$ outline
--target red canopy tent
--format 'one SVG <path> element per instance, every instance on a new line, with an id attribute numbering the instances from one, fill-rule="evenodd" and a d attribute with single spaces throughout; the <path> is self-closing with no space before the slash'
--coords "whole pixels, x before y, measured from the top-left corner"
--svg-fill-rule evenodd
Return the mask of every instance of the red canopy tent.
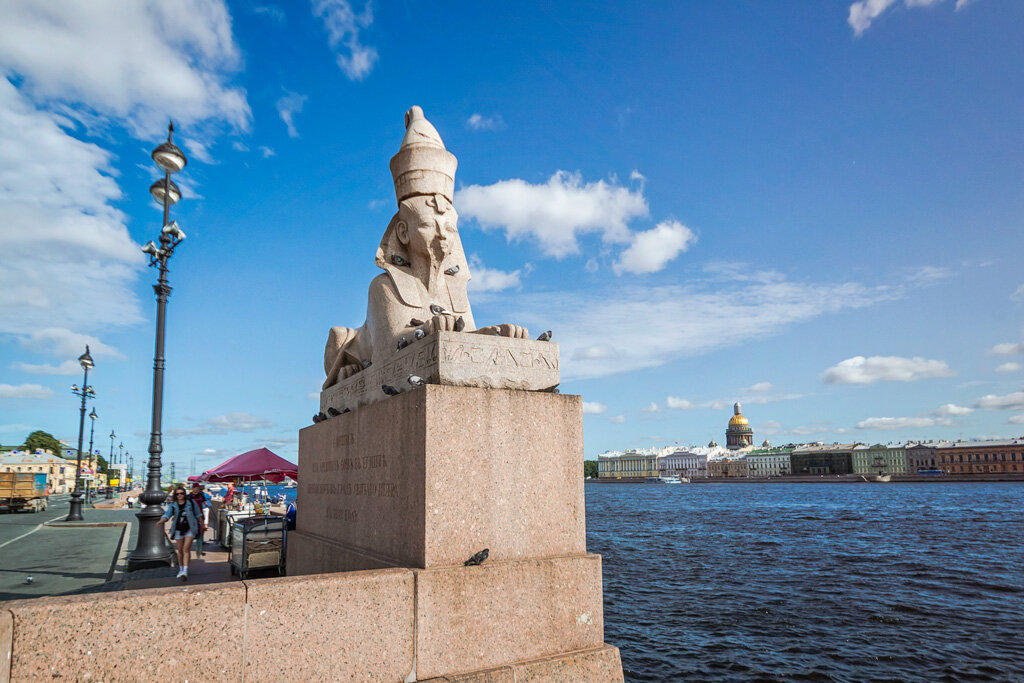
<path id="1" fill-rule="evenodd" d="M 280 483 L 286 476 L 297 480 L 297 465 L 282 458 L 265 448 L 260 448 L 230 458 L 221 464 L 202 473 L 199 477 L 201 481 L 221 483 L 238 480 L 249 481 L 258 481 L 263 480 Z"/>

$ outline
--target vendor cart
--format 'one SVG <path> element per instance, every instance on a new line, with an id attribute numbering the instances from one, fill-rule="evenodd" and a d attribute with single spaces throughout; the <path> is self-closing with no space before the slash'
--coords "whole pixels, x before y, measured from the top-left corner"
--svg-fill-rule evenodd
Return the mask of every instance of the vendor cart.
<path id="1" fill-rule="evenodd" d="M 229 566 L 232 574 L 238 573 L 242 579 L 246 579 L 251 570 L 258 569 L 277 568 L 279 574 L 283 575 L 285 571 L 286 553 L 286 521 L 283 517 L 269 516 L 255 516 L 233 520 L 231 527 L 231 539 L 229 555 Z"/>
<path id="2" fill-rule="evenodd" d="M 230 548 L 232 544 L 233 524 L 240 519 L 243 519 L 254 516 L 252 512 L 248 510 L 234 510 L 221 508 L 220 517 L 218 521 L 218 541 L 222 546 Z"/>

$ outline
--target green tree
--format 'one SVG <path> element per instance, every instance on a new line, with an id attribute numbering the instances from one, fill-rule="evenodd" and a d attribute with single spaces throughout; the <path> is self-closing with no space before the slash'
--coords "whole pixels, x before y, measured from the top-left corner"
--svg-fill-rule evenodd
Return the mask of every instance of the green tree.
<path id="1" fill-rule="evenodd" d="M 55 455 L 61 455 L 62 451 L 60 442 L 50 434 L 41 430 L 37 430 L 28 435 L 24 444 L 24 448 L 30 452 L 34 452 L 37 448 L 51 451 Z"/>
<path id="2" fill-rule="evenodd" d="M 583 464 L 584 464 L 584 476 L 589 477 L 596 478 L 598 475 L 598 463 L 594 461 L 585 460 Z"/>

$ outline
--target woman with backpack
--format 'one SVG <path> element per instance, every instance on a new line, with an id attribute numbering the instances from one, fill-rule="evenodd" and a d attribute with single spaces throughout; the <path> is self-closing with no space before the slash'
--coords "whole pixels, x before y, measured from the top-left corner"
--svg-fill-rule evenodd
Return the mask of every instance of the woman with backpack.
<path id="1" fill-rule="evenodd" d="M 197 502 L 190 498 L 184 487 L 179 486 L 174 491 L 172 501 L 164 513 L 157 521 L 160 525 L 168 519 L 173 519 L 171 537 L 176 543 L 177 555 L 180 567 L 177 577 L 184 581 L 188 581 L 188 569 L 192 542 L 199 532 L 202 516 Z"/>

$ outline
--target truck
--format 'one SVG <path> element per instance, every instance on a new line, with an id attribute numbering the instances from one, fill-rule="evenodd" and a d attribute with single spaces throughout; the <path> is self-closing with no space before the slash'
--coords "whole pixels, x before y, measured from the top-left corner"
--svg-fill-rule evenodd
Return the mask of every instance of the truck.
<path id="1" fill-rule="evenodd" d="M 43 473 L 0 472 L 0 511 L 15 512 L 22 510 L 26 510 L 33 513 L 47 509 L 47 475 Z"/>

